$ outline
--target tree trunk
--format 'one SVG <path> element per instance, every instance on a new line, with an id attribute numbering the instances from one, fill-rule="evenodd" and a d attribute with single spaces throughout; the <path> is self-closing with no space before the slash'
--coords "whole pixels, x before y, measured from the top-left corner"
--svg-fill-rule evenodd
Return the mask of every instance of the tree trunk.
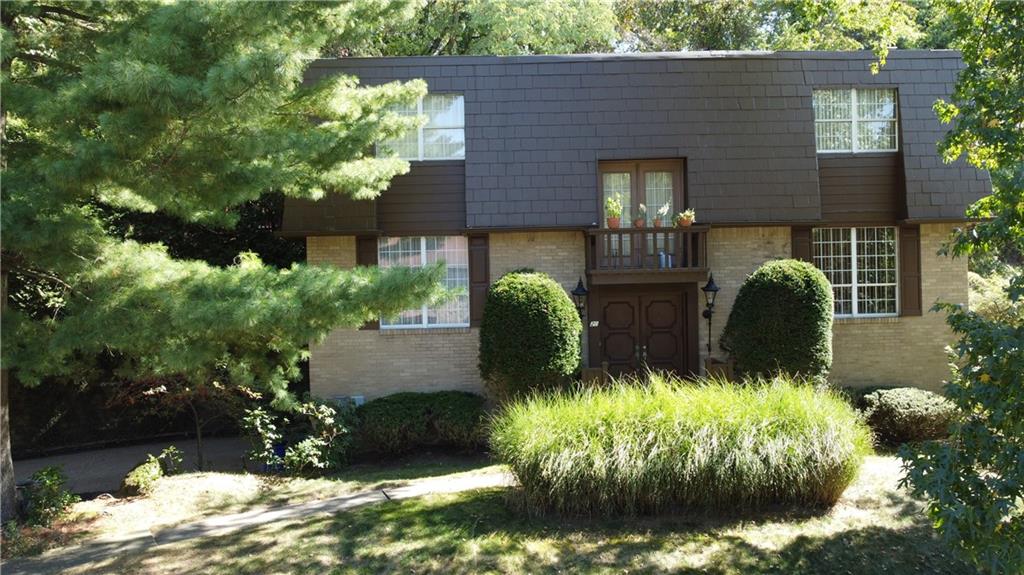
<path id="1" fill-rule="evenodd" d="M 193 414 L 196 437 L 196 447 L 197 469 L 199 471 L 204 471 L 204 461 L 202 437 L 202 423 L 199 414 L 191 400 L 188 404 Z"/>
<path id="2" fill-rule="evenodd" d="M 0 518 L 4 522 L 17 518 L 17 500 L 16 487 L 10 441 L 9 410 L 9 393 L 8 370 L 2 369 L 0 373 Z M 0 310 L 6 311 L 7 274 L 3 272 L 0 281 Z"/>

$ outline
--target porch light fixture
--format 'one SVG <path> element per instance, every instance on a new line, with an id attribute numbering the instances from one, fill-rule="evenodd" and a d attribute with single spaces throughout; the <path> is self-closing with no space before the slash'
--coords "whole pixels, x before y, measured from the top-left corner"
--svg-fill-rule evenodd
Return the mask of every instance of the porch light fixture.
<path id="1" fill-rule="evenodd" d="M 702 316 L 707 319 L 708 327 L 708 343 L 707 345 L 709 358 L 712 350 L 711 339 L 711 326 L 715 300 L 720 288 L 714 283 L 713 274 L 710 274 L 708 281 L 701 289 L 704 294 L 706 305 L 706 309 L 702 312 Z"/>
<path id="2" fill-rule="evenodd" d="M 589 292 L 584 285 L 580 276 L 576 287 L 571 292 L 574 301 L 578 312 L 582 320 L 586 302 L 586 298 Z"/>

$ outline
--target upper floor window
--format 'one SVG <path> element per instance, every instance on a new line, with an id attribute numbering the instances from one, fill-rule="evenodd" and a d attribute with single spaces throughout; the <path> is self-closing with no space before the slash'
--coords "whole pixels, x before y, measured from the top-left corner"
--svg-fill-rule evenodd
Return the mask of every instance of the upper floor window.
<path id="1" fill-rule="evenodd" d="M 813 105 L 815 117 L 816 144 L 818 152 L 854 152 L 897 151 L 897 104 L 896 91 L 892 89 L 822 89 L 813 91 Z"/>
<path id="2" fill-rule="evenodd" d="M 832 284 L 835 316 L 892 316 L 897 314 L 897 293 L 898 281 L 896 228 L 892 227 L 860 227 L 856 228 L 819 228 L 813 230 L 813 256 L 815 265 L 822 271 Z"/>
<path id="3" fill-rule="evenodd" d="M 382 318 L 380 324 L 381 329 L 457 327 L 466 327 L 470 326 L 468 242 L 465 236 L 427 236 L 423 237 L 381 237 L 378 241 L 378 265 L 383 268 L 403 266 L 408 267 L 422 267 L 444 260 L 446 267 L 445 288 L 461 288 L 461 293 L 445 303 L 434 307 L 428 305 L 405 311 L 393 318 Z"/>
<path id="4" fill-rule="evenodd" d="M 402 159 L 413 161 L 461 159 L 465 159 L 464 106 L 464 97 L 460 94 L 428 94 L 415 104 L 393 109 L 400 114 L 410 116 L 425 115 L 429 119 L 425 125 L 415 130 L 408 131 L 403 137 L 382 143 L 381 147 L 394 153 Z"/>

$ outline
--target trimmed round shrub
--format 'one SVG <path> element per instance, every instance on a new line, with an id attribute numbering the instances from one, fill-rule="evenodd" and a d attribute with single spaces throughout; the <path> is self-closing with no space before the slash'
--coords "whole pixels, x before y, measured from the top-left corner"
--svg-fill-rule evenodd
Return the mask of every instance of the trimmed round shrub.
<path id="1" fill-rule="evenodd" d="M 473 393 L 454 391 L 428 393 L 406 392 L 391 395 L 370 401 L 357 408 L 357 448 L 360 452 L 388 455 L 399 455 L 422 447 L 446 447 L 464 450 L 476 450 L 486 442 L 485 429 L 485 399 Z"/>
<path id="2" fill-rule="evenodd" d="M 812 378 L 826 375 L 832 364 L 832 340 L 833 298 L 830 284 L 822 272 L 809 263 L 791 259 L 768 261 L 745 280 L 738 293 L 721 339 L 721 346 L 732 354 L 739 374 L 751 376 L 769 376 L 780 372 Z"/>
<path id="3" fill-rule="evenodd" d="M 865 456 L 871 452 L 871 434 L 854 409 L 835 392 L 795 383 L 789 378 L 753 382 L 743 386 L 716 381 L 682 382 L 653 376 L 649 385 L 618 383 L 608 388 L 582 388 L 575 391 L 533 396 L 508 404 L 492 423 L 490 439 L 493 453 L 511 469 L 521 487 L 522 502 L 529 512 L 577 516 L 611 516 L 655 513 L 677 508 L 740 511 L 774 505 L 833 505 L 854 478 Z"/>
<path id="4" fill-rule="evenodd" d="M 957 414 L 956 406 L 943 396 L 921 389 L 904 387 L 878 390 L 863 396 L 863 405 L 865 420 L 874 431 L 879 441 L 889 445 L 897 445 L 903 443 L 939 439 L 947 436 L 949 427 Z"/>
<path id="5" fill-rule="evenodd" d="M 513 397 L 532 390 L 556 387 L 567 382 L 580 365 L 582 324 L 575 306 L 564 289 L 545 273 L 514 272 L 505 275 L 492 285 L 488 292 L 480 330 L 479 369 L 490 391 L 499 399 Z"/>

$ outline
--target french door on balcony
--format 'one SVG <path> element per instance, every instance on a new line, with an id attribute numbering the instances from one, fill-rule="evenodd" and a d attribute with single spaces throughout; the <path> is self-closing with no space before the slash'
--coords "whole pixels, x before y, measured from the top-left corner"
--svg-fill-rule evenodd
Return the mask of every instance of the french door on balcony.
<path id="1" fill-rule="evenodd" d="M 653 160 L 649 161 L 626 161 L 604 162 L 600 163 L 600 174 L 602 227 L 610 227 L 609 199 L 617 199 L 622 206 L 619 227 L 649 229 L 652 233 L 646 233 L 638 237 L 634 234 L 609 238 L 608 255 L 640 259 L 657 255 L 659 248 L 659 239 L 653 232 L 657 227 L 668 228 L 672 226 L 672 216 L 683 209 L 684 200 L 682 160 Z"/>
<path id="2" fill-rule="evenodd" d="M 640 216 L 639 206 L 642 204 L 648 209 L 641 227 L 652 227 L 656 219 L 661 218 L 663 226 L 671 226 L 671 216 L 684 208 L 684 193 L 682 179 L 682 160 L 654 160 L 650 161 L 617 161 L 600 163 L 600 174 L 602 226 L 608 226 L 607 199 L 617 196 L 623 207 L 620 226 L 625 227 L 633 227 L 634 220 Z M 659 217 L 659 211 L 662 207 L 665 215 Z"/>

